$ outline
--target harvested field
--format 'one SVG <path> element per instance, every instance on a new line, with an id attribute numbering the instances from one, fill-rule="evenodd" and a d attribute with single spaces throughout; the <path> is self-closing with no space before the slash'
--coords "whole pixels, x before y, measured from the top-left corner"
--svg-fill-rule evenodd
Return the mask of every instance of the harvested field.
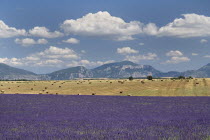
<path id="1" fill-rule="evenodd" d="M 206 79 L 201 78 L 199 79 L 189 79 L 191 80 L 185 79 L 181 80 L 161 79 L 150 80 L 142 79 L 137 79 L 130 81 L 126 79 L 99 80 L 79 80 L 57 81 L 0 81 L 0 89 L 1 93 L 12 94 L 18 93 L 25 94 L 51 94 L 74 95 L 92 95 L 93 92 L 96 95 L 114 95 L 125 96 L 129 95 L 134 96 L 210 96 L 210 79 L 206 78 Z"/>

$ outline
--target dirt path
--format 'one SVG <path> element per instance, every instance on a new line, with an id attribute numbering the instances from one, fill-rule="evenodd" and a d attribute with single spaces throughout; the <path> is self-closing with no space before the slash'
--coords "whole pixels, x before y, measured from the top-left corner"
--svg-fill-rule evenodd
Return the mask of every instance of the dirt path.
<path id="1" fill-rule="evenodd" d="M 204 95 L 206 96 L 210 95 L 208 94 L 209 92 L 209 87 L 207 82 L 205 78 L 202 80 L 202 82 L 204 86 Z"/>
<path id="2" fill-rule="evenodd" d="M 193 80 L 193 94 L 196 96 L 198 96 L 198 94 L 197 91 L 198 93 L 197 88 L 197 84 L 195 83 L 198 83 L 198 80 L 194 79 L 196 80 Z"/>

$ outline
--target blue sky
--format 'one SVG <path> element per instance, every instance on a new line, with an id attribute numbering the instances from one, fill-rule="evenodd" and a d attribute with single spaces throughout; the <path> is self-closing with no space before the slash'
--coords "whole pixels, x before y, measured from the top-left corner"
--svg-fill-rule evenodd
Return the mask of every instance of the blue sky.
<path id="1" fill-rule="evenodd" d="M 126 60 L 130 60 L 136 63 L 151 65 L 157 69 L 163 71 L 181 71 L 197 69 L 210 62 L 210 17 L 209 0 L 204 0 L 200 1 L 196 0 L 128 0 L 70 0 L 38 0 L 34 1 L 22 0 L 1 0 L 0 9 L 0 63 L 4 63 L 9 65 L 39 73 L 46 73 L 65 68 L 79 65 L 83 65 L 90 69 L 106 63 Z"/>

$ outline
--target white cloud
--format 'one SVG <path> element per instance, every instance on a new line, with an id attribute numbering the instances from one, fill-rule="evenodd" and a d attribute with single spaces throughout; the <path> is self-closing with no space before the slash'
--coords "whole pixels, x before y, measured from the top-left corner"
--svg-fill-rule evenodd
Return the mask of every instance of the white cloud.
<path id="1" fill-rule="evenodd" d="M 126 56 L 125 60 L 128 60 L 134 62 L 138 62 L 142 60 L 153 60 L 158 59 L 157 55 L 154 53 L 147 53 L 146 55 L 142 55 L 128 56 L 130 55 Z"/>
<path id="2" fill-rule="evenodd" d="M 67 40 L 63 40 L 63 42 L 73 44 L 77 44 L 81 42 L 77 39 L 75 38 L 70 38 Z"/>
<path id="3" fill-rule="evenodd" d="M 61 26 L 62 29 L 68 34 L 72 34 L 88 36 L 98 36 L 111 39 L 120 41 L 127 40 L 134 40 L 133 36 L 142 32 L 141 23 L 137 21 L 126 22 L 122 19 L 118 17 L 111 16 L 108 12 L 104 11 L 105 12 L 100 11 L 96 13 L 90 13 L 86 15 L 81 18 L 74 20 L 75 19 L 65 20 Z"/>
<path id="4" fill-rule="evenodd" d="M 47 44 L 49 42 L 45 39 L 38 39 L 37 44 Z"/>
<path id="5" fill-rule="evenodd" d="M 144 24 L 139 21 L 136 21 L 126 22 L 122 19 L 118 17 L 115 17 L 111 15 L 107 12 L 102 12 L 100 11 L 96 13 L 90 13 L 86 15 L 81 18 L 74 20 L 72 19 L 64 21 L 61 27 L 67 34 L 72 34 L 88 36 L 98 36 L 107 38 L 120 41 L 127 40 L 134 40 L 133 36 L 138 34 L 142 34 L 156 36 L 170 36 L 182 38 L 195 37 L 203 37 L 210 36 L 210 17 L 204 16 L 205 15 L 191 14 L 182 14 L 183 18 L 177 18 L 173 21 L 162 27 L 157 27 L 155 23 Z"/>
<path id="6" fill-rule="evenodd" d="M 148 24 L 143 27 L 143 30 L 144 34 L 151 35 L 157 35 L 158 33 L 158 28 L 154 23 L 150 23 Z"/>
<path id="7" fill-rule="evenodd" d="M 192 53 L 193 56 L 197 56 L 199 54 L 195 53 Z"/>
<path id="8" fill-rule="evenodd" d="M 20 44 L 23 46 L 28 46 L 36 44 L 36 43 L 33 39 L 29 38 L 21 39 L 16 38 L 18 39 L 15 39 L 15 43 Z"/>
<path id="9" fill-rule="evenodd" d="M 45 27 L 37 27 L 39 26 L 35 27 L 34 28 L 29 30 L 30 35 L 38 37 L 49 38 L 56 38 L 64 36 L 62 35 L 64 34 L 58 31 L 50 32 L 49 29 L 48 29 Z"/>
<path id="10" fill-rule="evenodd" d="M 210 58 L 210 55 L 205 55 L 204 57 L 206 58 Z"/>
<path id="11" fill-rule="evenodd" d="M 0 63 L 5 63 L 6 62 L 8 58 L 0 58 Z"/>
<path id="12" fill-rule="evenodd" d="M 86 59 L 81 59 L 80 54 L 77 54 L 74 50 L 67 48 L 59 48 L 54 46 L 50 46 L 49 48 L 44 50 L 44 51 L 31 54 L 25 57 L 19 58 L 0 58 L 0 63 L 3 63 L 14 66 L 18 66 L 37 67 L 49 67 L 62 68 L 78 66 L 94 67 L 105 64 L 115 62 L 114 60 L 104 61 L 90 61 Z"/>
<path id="13" fill-rule="evenodd" d="M 131 40 L 135 39 L 134 36 L 140 34 L 156 36 L 160 37 L 165 36 L 170 36 L 182 38 L 195 37 L 210 37 L 210 17 L 193 13 L 191 14 L 182 14 L 183 17 L 174 19 L 174 20 L 166 25 L 161 27 L 157 27 L 155 23 L 144 24 L 139 21 L 135 21 L 125 22 L 122 18 L 113 16 L 109 13 L 105 11 L 100 11 L 96 13 L 90 13 L 80 18 L 76 19 L 65 20 L 61 25 L 60 28 L 65 31 L 66 35 L 71 34 L 87 36 L 93 36 L 120 41 Z M 26 29 L 17 29 L 14 27 L 10 27 L 0 20 L 0 38 L 7 38 L 17 36 L 26 36 L 27 34 Z M 62 37 L 64 34 L 59 31 L 52 32 L 45 27 L 41 27 L 37 26 L 29 30 L 29 35 L 45 38 L 53 38 Z M 206 41 L 204 40 L 200 42 L 206 43 Z"/>
<path id="14" fill-rule="evenodd" d="M 129 47 L 124 47 L 122 48 L 117 48 L 117 53 L 125 55 L 127 54 L 138 53 L 139 51 L 132 49 Z"/>
<path id="15" fill-rule="evenodd" d="M 183 57 L 185 56 L 181 57 L 174 56 L 172 57 L 171 58 L 171 59 L 166 61 L 166 63 L 170 63 L 175 64 L 179 63 L 191 61 L 190 60 L 188 57 Z"/>
<path id="16" fill-rule="evenodd" d="M 72 63 L 67 64 L 68 67 L 81 66 L 94 67 L 99 66 L 105 64 L 116 62 L 114 60 L 104 61 L 105 62 L 101 61 L 91 61 L 87 60 L 83 59 L 85 60 L 75 61 L 70 62 Z"/>
<path id="17" fill-rule="evenodd" d="M 38 39 L 36 42 L 35 40 L 30 38 L 20 39 L 16 38 L 18 39 L 15 39 L 15 43 L 18 44 L 19 44 L 26 47 L 27 46 L 29 46 L 39 44 L 46 44 L 49 42 L 45 39 Z"/>
<path id="18" fill-rule="evenodd" d="M 81 53 L 85 54 L 87 52 L 85 50 L 81 50 Z"/>
<path id="19" fill-rule="evenodd" d="M 145 44 L 141 42 L 141 43 L 138 44 L 141 46 L 145 45 Z"/>
<path id="20" fill-rule="evenodd" d="M 60 58 L 69 59 L 78 59 L 80 58 L 78 54 L 73 50 L 68 48 L 64 48 L 63 50 L 63 48 L 59 48 L 54 46 L 50 46 L 50 48 L 45 50 L 45 51 L 35 54 L 40 57 L 47 58 L 51 58 L 56 59 Z"/>
<path id="21" fill-rule="evenodd" d="M 170 56 L 171 57 L 170 60 L 168 60 L 162 64 L 167 63 L 165 64 L 170 63 L 175 64 L 185 62 L 187 62 L 191 60 L 187 57 L 183 56 L 183 53 L 177 50 L 174 51 L 172 50 L 168 52 L 167 51 L 166 56 Z"/>
<path id="22" fill-rule="evenodd" d="M 172 50 L 168 52 L 167 51 L 166 56 L 183 56 L 183 53 L 177 50 L 174 51 Z"/>
<path id="23" fill-rule="evenodd" d="M 210 36 L 210 17 L 204 16 L 205 15 L 189 14 L 183 14 L 184 18 L 178 18 L 176 19 L 172 22 L 158 29 L 157 29 L 155 25 L 151 25 L 151 28 L 147 27 L 145 32 L 150 35 L 165 36 L 173 36 L 182 38 L 195 37 L 201 37 Z M 148 30 L 150 31 L 147 31 Z"/>
<path id="24" fill-rule="evenodd" d="M 23 29 L 17 29 L 13 27 L 10 27 L 7 25 L 1 20 L 0 21 L 0 38 L 8 38 L 18 36 L 25 36 L 27 34 L 25 30 Z"/>
<path id="25" fill-rule="evenodd" d="M 209 41 L 205 39 L 201 39 L 200 42 L 201 43 L 203 44 L 208 42 Z"/>
<path id="26" fill-rule="evenodd" d="M 15 66 L 33 66 L 52 67 L 66 66 L 64 65 L 72 61 L 74 61 L 80 59 L 80 56 L 74 50 L 67 48 L 59 48 L 54 46 L 50 46 L 49 48 L 41 52 L 36 52 L 38 53 L 31 54 L 25 57 L 19 58 L 0 58 L 0 63 L 4 63 Z"/>
<path id="27" fill-rule="evenodd" d="M 21 59 L 15 58 L 0 58 L 0 63 L 5 63 L 6 64 L 18 66 L 19 65 L 23 65 L 23 63 L 19 60 Z"/>

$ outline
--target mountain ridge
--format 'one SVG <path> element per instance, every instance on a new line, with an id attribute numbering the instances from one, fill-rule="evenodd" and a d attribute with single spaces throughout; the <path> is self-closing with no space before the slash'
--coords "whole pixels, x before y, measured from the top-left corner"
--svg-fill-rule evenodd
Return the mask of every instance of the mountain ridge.
<path id="1" fill-rule="evenodd" d="M 25 70 L 13 67 L 10 66 L 6 64 L 0 63 L 0 79 L 6 80 L 4 79 L 13 80 L 17 79 L 38 80 L 66 80 L 78 78 L 126 78 L 130 76 L 132 76 L 136 78 L 140 78 L 145 77 L 149 75 L 151 75 L 154 77 L 177 77 L 181 75 L 186 77 L 188 76 L 205 78 L 209 78 L 210 76 L 210 63 L 209 63 L 202 67 L 196 70 L 190 70 L 182 72 L 172 71 L 166 72 L 162 72 L 149 65 L 145 65 L 137 64 L 133 62 L 129 61 L 123 61 L 119 62 L 115 62 L 102 65 L 92 69 L 88 69 L 83 66 L 79 66 L 67 68 L 55 71 L 51 73 L 45 74 L 38 74 Z"/>

